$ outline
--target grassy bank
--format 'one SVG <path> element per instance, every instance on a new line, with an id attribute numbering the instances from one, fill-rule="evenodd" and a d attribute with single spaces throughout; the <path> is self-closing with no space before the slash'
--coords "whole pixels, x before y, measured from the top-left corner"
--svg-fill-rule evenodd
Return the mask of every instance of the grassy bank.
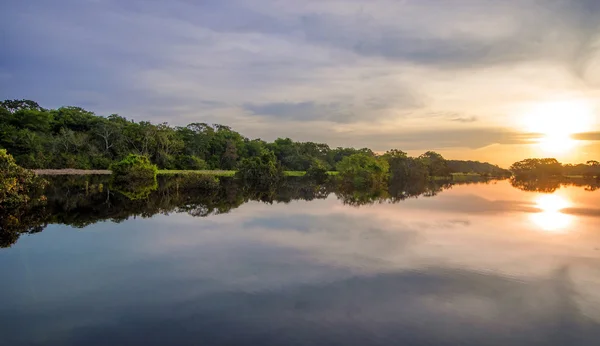
<path id="1" fill-rule="evenodd" d="M 165 176 L 171 175 L 192 174 L 196 174 L 209 175 L 221 177 L 233 177 L 236 171 L 232 170 L 159 170 L 157 175 L 167 175 Z"/>
<path id="2" fill-rule="evenodd" d="M 39 175 L 102 175 L 111 174 L 111 171 L 107 170 L 90 170 L 68 169 L 42 169 L 33 171 Z M 232 170 L 159 170 L 157 174 L 167 176 L 171 175 L 192 174 L 210 175 L 220 177 L 233 177 L 236 171 Z M 481 177 L 481 175 L 474 173 L 465 174 L 463 173 L 452 173 L 453 180 L 457 180 Z M 305 175 L 306 171 L 285 171 L 285 175 L 291 177 L 300 177 Z M 338 174 L 340 172 L 334 171 L 329 171 L 328 174 L 333 176 Z M 449 179 L 446 177 L 434 177 L 434 180 L 444 180 Z M 570 178 L 577 178 L 582 176 L 566 176 Z"/>
<path id="3" fill-rule="evenodd" d="M 224 177 L 230 177 L 234 176 L 236 171 L 232 170 L 159 170 L 158 175 L 167 175 L 190 174 L 201 174 L 217 176 Z M 307 173 L 304 171 L 285 171 L 285 175 L 291 177 L 300 177 L 305 175 Z M 335 171 L 331 171 L 327 173 L 330 175 L 335 175 L 339 173 Z"/>

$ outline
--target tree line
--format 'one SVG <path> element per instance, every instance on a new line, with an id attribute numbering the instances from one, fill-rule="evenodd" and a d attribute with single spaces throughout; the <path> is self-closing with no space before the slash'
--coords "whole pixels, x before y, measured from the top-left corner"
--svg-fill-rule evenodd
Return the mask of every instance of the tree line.
<path id="1" fill-rule="evenodd" d="M 224 125 L 198 122 L 183 126 L 171 126 L 166 123 L 154 124 L 147 121 L 136 122 L 116 114 L 104 117 L 79 107 L 61 107 L 57 109 L 45 109 L 32 100 L 5 100 L 0 103 L 0 147 L 12 154 L 19 166 L 32 169 L 70 168 L 87 169 L 104 169 L 132 154 L 148 157 L 150 161 L 162 169 L 196 170 L 209 169 L 237 170 L 245 159 L 259 161 L 273 154 L 281 169 L 291 171 L 307 171 L 313 167 L 318 167 L 328 171 L 337 170 L 338 165 L 346 158 L 356 154 L 372 158 L 379 157 L 371 149 L 365 148 L 358 149 L 341 147 L 333 148 L 324 143 L 298 142 L 288 138 L 279 138 L 271 142 L 258 139 L 250 139 Z M 507 171 L 491 164 L 472 161 L 447 161 L 448 172 L 482 173 L 496 176 L 505 175 Z M 429 157 L 437 153 L 428 152 L 419 159 L 427 164 Z"/>
<path id="2" fill-rule="evenodd" d="M 516 179 L 540 179 L 567 176 L 581 176 L 587 178 L 600 178 L 600 162 L 591 159 L 584 164 L 563 164 L 554 158 L 531 158 L 516 162 L 511 166 L 510 169 Z"/>

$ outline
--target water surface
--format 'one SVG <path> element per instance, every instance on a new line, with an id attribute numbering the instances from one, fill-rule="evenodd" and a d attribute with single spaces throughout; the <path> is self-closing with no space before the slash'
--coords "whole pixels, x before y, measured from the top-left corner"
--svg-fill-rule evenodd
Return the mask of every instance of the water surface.
<path id="1" fill-rule="evenodd" d="M 309 193 L 302 201 L 297 193 L 272 204 L 245 198 L 234 204 L 213 205 L 179 201 L 176 208 L 157 207 L 148 212 L 148 204 L 124 207 L 98 200 L 77 209 L 68 209 L 69 198 L 60 201 L 69 212 L 53 213 L 38 233 L 22 235 L 11 247 L 0 250 L 0 345 L 453 345 L 599 345 L 600 330 L 600 193 L 575 186 L 563 186 L 550 193 L 530 192 L 512 187 L 507 180 L 484 184 L 450 185 L 414 198 L 392 201 L 385 197 L 366 199 L 344 196 L 326 190 Z"/>

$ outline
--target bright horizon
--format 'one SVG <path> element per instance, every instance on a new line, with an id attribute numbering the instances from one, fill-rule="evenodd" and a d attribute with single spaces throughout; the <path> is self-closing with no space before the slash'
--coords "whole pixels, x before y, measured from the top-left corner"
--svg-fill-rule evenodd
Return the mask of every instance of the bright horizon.
<path id="1" fill-rule="evenodd" d="M 103 116 L 116 113 L 128 118 L 180 125 L 197 122 L 226 124 L 247 137 L 271 141 L 278 137 L 326 143 L 333 147 L 367 147 L 379 153 L 394 148 L 416 155 L 432 149 L 451 159 L 486 161 L 506 168 L 515 161 L 531 157 L 554 157 L 564 163 L 580 163 L 600 157 L 600 2 L 593 0 L 559 0 L 545 3 L 538 1 L 442 1 L 438 0 L 380 1 L 355 0 L 351 1 L 205 1 L 200 4 L 182 0 L 168 2 L 99 0 L 20 1 L 10 0 L 1 4 L 0 27 L 6 38 L 0 64 L 0 99 L 32 99 L 44 107 L 79 106 Z"/>

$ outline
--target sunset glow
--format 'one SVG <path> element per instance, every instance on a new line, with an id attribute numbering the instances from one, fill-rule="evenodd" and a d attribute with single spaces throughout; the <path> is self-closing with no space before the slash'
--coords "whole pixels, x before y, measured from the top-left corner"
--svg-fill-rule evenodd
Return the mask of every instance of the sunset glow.
<path id="1" fill-rule="evenodd" d="M 0 12 L 2 33 L 8 33 L 0 69 L 0 93 L 4 99 L 31 99 L 50 110 L 65 106 L 79 107 L 103 117 L 116 113 L 131 120 L 181 126 L 196 123 L 225 125 L 251 140 L 259 138 L 270 143 L 278 138 L 326 144 L 330 147 L 368 148 L 379 154 L 395 148 L 415 157 L 432 150 L 449 159 L 487 162 L 506 168 L 523 159 L 552 157 L 566 164 L 578 164 L 600 157 L 600 33 L 597 29 L 600 0 L 442 1 L 405 0 L 299 1 L 258 0 L 254 1 L 152 1 L 145 5 L 129 5 L 129 1 L 11 0 Z"/>
<path id="2" fill-rule="evenodd" d="M 532 222 L 538 226 L 544 231 L 553 232 L 565 231 L 566 229 L 572 222 L 573 216 L 563 213 L 562 210 L 570 206 L 571 204 L 569 200 L 559 195 L 542 195 L 535 200 L 536 206 L 541 212 L 532 214 L 530 217 Z"/>
<path id="3" fill-rule="evenodd" d="M 531 133 L 540 134 L 542 137 L 538 139 L 536 143 L 543 152 L 550 154 L 561 154 L 569 152 L 578 146 L 578 141 L 571 138 L 573 134 L 587 131 L 593 126 L 594 120 L 593 111 L 591 106 L 587 101 L 581 100 L 568 100 L 566 101 L 556 101 L 543 103 L 532 106 L 524 115 L 522 120 L 525 130 Z"/>

